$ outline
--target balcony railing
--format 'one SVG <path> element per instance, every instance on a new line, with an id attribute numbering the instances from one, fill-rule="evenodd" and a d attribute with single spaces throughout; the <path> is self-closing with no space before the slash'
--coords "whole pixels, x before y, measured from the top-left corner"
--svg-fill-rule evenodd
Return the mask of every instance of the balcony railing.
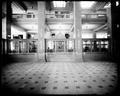
<path id="1" fill-rule="evenodd" d="M 96 21 L 94 20 L 101 21 L 99 20 L 103 21 L 107 20 L 107 16 L 105 14 L 101 15 L 97 14 L 85 14 L 87 15 L 82 15 L 83 22 L 85 20 L 86 22 L 86 20 L 90 21 L 88 20 L 92 21 L 90 20 Z"/>
<path id="2" fill-rule="evenodd" d="M 31 14 L 18 14 L 20 15 L 15 14 L 17 15 L 12 15 L 12 18 L 19 19 L 37 19 L 39 17 L 37 15 Z M 73 15 L 71 14 L 45 14 L 46 16 L 46 18 L 59 18 L 72 19 L 73 17 Z"/>
<path id="3" fill-rule="evenodd" d="M 12 15 L 12 18 L 21 19 L 33 19 L 37 18 L 37 15 L 33 14 L 16 14 Z"/>
<path id="4" fill-rule="evenodd" d="M 57 18 L 55 19 L 59 18 L 70 19 L 74 18 L 73 17 L 73 15 L 71 14 L 46 14 L 46 18 Z"/>
<path id="5" fill-rule="evenodd" d="M 84 21 L 88 20 L 86 21 L 93 21 L 91 20 L 96 21 L 97 20 L 98 21 L 102 21 L 100 20 L 104 21 L 107 20 L 107 16 L 104 14 L 99 15 L 101 14 L 84 14 L 86 15 L 82 15 L 82 20 Z M 73 14 L 45 14 L 46 18 L 48 19 L 52 18 L 50 19 L 73 19 Z M 22 21 L 27 20 L 31 20 L 32 19 L 37 20 L 38 19 L 37 15 L 31 14 L 26 14 L 28 15 L 24 14 L 20 14 L 22 15 L 13 15 L 12 18 L 14 18 L 18 20 L 24 20 Z"/>

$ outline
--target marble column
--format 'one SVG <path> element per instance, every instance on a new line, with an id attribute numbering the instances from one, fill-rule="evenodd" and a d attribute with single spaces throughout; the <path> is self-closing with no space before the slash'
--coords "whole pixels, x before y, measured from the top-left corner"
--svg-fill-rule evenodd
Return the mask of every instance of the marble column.
<path id="1" fill-rule="evenodd" d="M 44 36 L 45 32 L 45 2 L 43 1 L 38 1 L 38 47 L 37 52 L 38 56 L 38 60 L 40 60 L 44 61 L 45 59 L 45 40 Z"/>
<path id="2" fill-rule="evenodd" d="M 74 31 L 76 35 L 75 36 L 75 45 L 76 55 L 79 55 L 79 59 L 80 57 L 82 61 L 82 35 L 81 37 L 82 31 L 82 24 L 81 11 L 80 2 L 79 1 L 75 1 L 74 4 Z"/>

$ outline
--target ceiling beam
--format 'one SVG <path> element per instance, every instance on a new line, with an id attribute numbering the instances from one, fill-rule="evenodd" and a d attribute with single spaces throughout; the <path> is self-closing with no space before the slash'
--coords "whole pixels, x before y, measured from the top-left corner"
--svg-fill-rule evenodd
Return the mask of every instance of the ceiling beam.
<path id="1" fill-rule="evenodd" d="M 69 29 L 51 29 L 51 31 L 68 31 L 69 33 Z"/>
<path id="2" fill-rule="evenodd" d="M 85 15 L 86 14 L 106 14 L 106 11 L 105 10 L 101 11 L 97 11 L 85 10 L 83 9 L 81 12 L 81 14 Z"/>
<path id="3" fill-rule="evenodd" d="M 93 31 L 98 31 L 102 29 L 107 26 L 107 23 L 103 25 L 94 29 Z"/>
<path id="4" fill-rule="evenodd" d="M 95 24 L 104 24 L 108 21 L 105 20 L 95 19 L 83 19 L 82 21 L 83 25 L 84 23 Z"/>
<path id="5" fill-rule="evenodd" d="M 67 19 L 59 18 L 61 19 L 56 18 L 58 19 L 54 18 L 47 18 L 46 21 L 47 24 L 51 24 L 60 23 L 61 22 L 63 24 L 72 24 L 73 23 L 73 19 Z"/>

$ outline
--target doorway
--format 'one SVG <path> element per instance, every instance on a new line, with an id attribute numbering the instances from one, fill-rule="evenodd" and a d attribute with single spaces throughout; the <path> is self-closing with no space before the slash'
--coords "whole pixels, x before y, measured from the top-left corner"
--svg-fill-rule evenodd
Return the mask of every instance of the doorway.
<path id="1" fill-rule="evenodd" d="M 56 52 L 65 52 L 65 41 L 57 41 L 55 42 L 56 44 Z"/>

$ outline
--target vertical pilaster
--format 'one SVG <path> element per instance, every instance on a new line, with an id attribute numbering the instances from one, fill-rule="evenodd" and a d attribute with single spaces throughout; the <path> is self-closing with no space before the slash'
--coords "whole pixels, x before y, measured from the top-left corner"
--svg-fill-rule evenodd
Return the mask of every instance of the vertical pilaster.
<path id="1" fill-rule="evenodd" d="M 64 52 L 66 52 L 65 49 L 65 40 L 64 43 Z"/>
<path id="2" fill-rule="evenodd" d="M 112 52 L 112 30 L 111 26 L 112 28 L 111 23 L 111 8 L 107 8 L 106 10 L 107 20 L 108 31 L 109 37 L 108 35 L 109 41 L 109 46 L 108 49 L 109 47 L 108 51 L 110 54 L 111 56 Z"/>
<path id="3" fill-rule="evenodd" d="M 111 10 L 112 16 L 111 14 L 112 18 L 112 55 L 115 61 L 120 62 L 120 45 L 119 47 L 120 44 L 120 40 L 119 42 L 120 38 L 120 34 L 119 31 L 120 27 L 119 20 L 118 20 L 120 16 L 119 11 L 120 5 L 116 6 L 116 1 L 112 0 L 111 3 L 112 3 L 111 6 Z"/>
<path id="4" fill-rule="evenodd" d="M 45 49 L 44 40 L 45 26 L 45 2 L 43 1 L 38 1 L 38 48 L 37 52 L 38 56 L 38 60 L 43 59 L 41 60 L 45 60 Z"/>
<path id="5" fill-rule="evenodd" d="M 96 37 L 96 32 L 95 31 L 93 32 L 94 44 L 93 42 L 94 45 L 93 46 L 95 52 L 97 50 L 97 46 Z"/>
<path id="6" fill-rule="evenodd" d="M 56 41 L 54 41 L 55 47 L 55 53 L 56 51 Z"/>
<path id="7" fill-rule="evenodd" d="M 82 61 L 82 36 L 81 35 L 82 31 L 81 33 L 82 29 L 82 25 L 81 12 L 80 2 L 79 1 L 75 1 L 74 4 L 74 31 L 76 35 L 75 46 L 76 52 L 78 56 L 79 54 L 79 56 L 81 59 Z"/>
<path id="8" fill-rule="evenodd" d="M 10 43 L 9 39 L 11 39 L 11 21 L 12 11 L 11 4 L 11 0 L 8 0 L 7 3 L 7 12 L 6 25 L 6 32 L 7 46 L 7 55 L 9 53 L 10 47 Z"/>

